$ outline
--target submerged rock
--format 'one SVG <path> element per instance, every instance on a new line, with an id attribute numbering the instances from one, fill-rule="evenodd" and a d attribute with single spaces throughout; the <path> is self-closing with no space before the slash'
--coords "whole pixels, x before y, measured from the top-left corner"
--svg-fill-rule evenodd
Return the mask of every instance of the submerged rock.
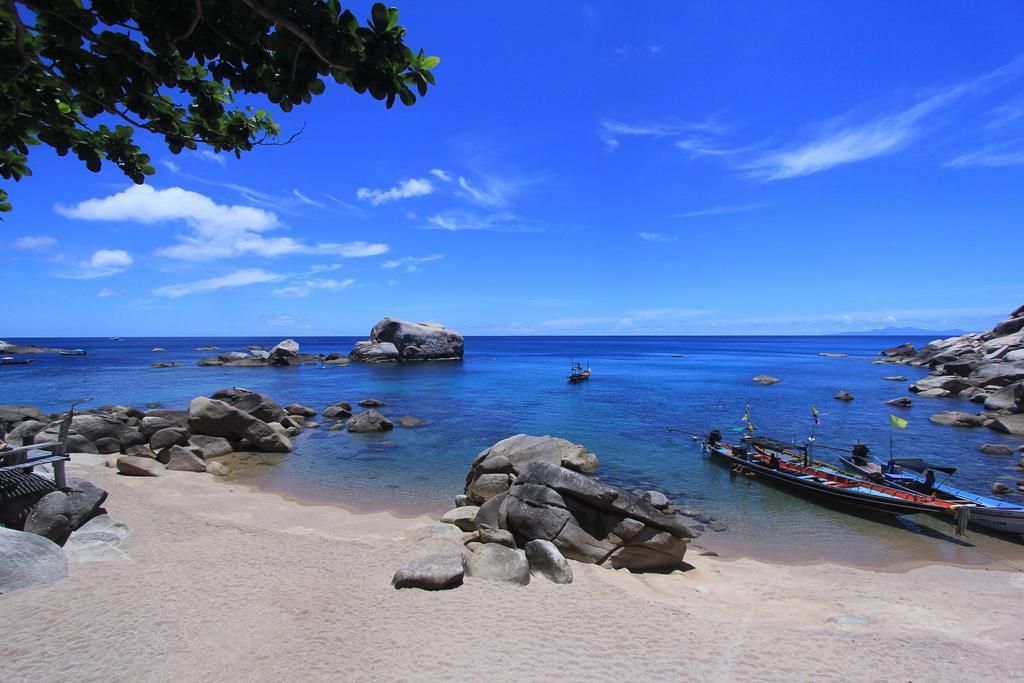
<path id="1" fill-rule="evenodd" d="M 911 398 L 907 397 L 899 397 L 885 402 L 887 405 L 897 407 L 905 407 L 903 408 L 911 407 L 913 402 Z"/>
<path id="2" fill-rule="evenodd" d="M 758 383 L 764 385 L 771 385 L 777 383 L 781 381 L 781 379 L 774 377 L 766 375 L 759 375 L 752 378 L 753 383 Z"/>
<path id="3" fill-rule="evenodd" d="M 1013 449 L 1011 446 L 1003 444 L 984 444 L 978 449 L 981 453 L 989 455 L 1009 456 L 1013 454 Z"/>
<path id="4" fill-rule="evenodd" d="M 838 400 L 845 401 L 850 401 L 854 400 L 854 396 L 850 392 L 842 390 L 835 394 L 834 398 Z"/>
<path id="5" fill-rule="evenodd" d="M 372 408 L 355 416 L 348 420 L 347 429 L 351 432 L 362 433 L 381 432 L 393 429 L 393 423 L 380 413 Z"/>

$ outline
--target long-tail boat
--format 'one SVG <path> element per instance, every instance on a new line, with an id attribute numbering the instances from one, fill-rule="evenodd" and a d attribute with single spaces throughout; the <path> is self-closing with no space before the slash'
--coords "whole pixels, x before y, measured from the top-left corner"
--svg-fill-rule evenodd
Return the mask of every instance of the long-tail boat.
<path id="1" fill-rule="evenodd" d="M 921 513 L 938 514 L 953 518 L 960 533 L 969 519 L 973 505 L 947 501 L 932 495 L 921 494 L 843 474 L 836 469 L 820 467 L 803 454 L 791 459 L 784 453 L 756 443 L 732 445 L 721 441 L 721 433 L 717 429 L 708 435 L 701 446 L 706 452 L 729 463 L 736 473 L 750 473 L 823 501 L 850 505 L 861 509 L 898 515 Z"/>
<path id="2" fill-rule="evenodd" d="M 895 487 L 914 492 L 937 496 L 950 502 L 976 505 L 971 514 L 970 522 L 978 526 L 1010 534 L 1024 534 L 1024 506 L 1011 503 L 969 492 L 946 484 L 945 480 L 937 482 L 937 473 L 951 476 L 958 470 L 954 467 L 937 465 L 918 458 L 894 459 L 886 463 L 874 462 L 867 453 L 867 449 L 856 450 L 852 456 L 839 458 L 846 467 L 872 479 L 880 480 Z"/>

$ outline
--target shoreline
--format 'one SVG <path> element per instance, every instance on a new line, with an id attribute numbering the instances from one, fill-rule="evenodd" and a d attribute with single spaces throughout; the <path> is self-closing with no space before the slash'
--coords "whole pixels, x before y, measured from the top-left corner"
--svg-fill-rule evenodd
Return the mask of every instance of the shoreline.
<path id="1" fill-rule="evenodd" d="M 886 574 L 904 574 L 913 570 L 931 566 L 946 566 L 970 570 L 1024 572 L 1024 551 L 1018 559 L 992 557 L 992 553 L 973 547 L 974 552 L 988 557 L 988 562 L 975 562 L 948 560 L 910 559 L 885 564 L 859 563 L 833 558 L 817 560 L 804 559 L 782 560 L 766 555 L 759 555 L 735 550 L 736 546 L 745 544 L 732 542 L 726 537 L 707 530 L 697 539 L 690 541 L 689 559 L 693 550 L 717 552 L 716 558 L 724 562 L 737 562 L 745 560 L 783 567 L 801 567 L 834 566 Z M 300 506 L 314 508 L 320 507 L 335 508 L 356 516 L 365 515 L 385 514 L 397 520 L 420 519 L 435 523 L 452 505 L 435 507 L 419 506 L 413 509 L 405 509 L 391 505 L 383 501 L 371 504 L 350 501 L 341 496 L 333 500 L 318 500 L 304 498 L 293 490 L 284 490 L 242 478 L 232 474 L 218 483 L 239 485 L 254 493 L 273 495 Z M 1014 541 L 972 530 L 970 533 L 1010 543 Z M 235 457 L 244 453 L 215 459 L 225 461 L 234 468 L 238 462 Z"/>
<path id="2" fill-rule="evenodd" d="M 350 676 L 371 680 L 451 680 L 472 671 L 489 679 L 535 677 L 560 665 L 576 679 L 606 680 L 630 675 L 665 676 L 683 671 L 719 680 L 866 679 L 884 669 L 887 678 L 951 678 L 964 670 L 1005 681 L 1020 672 L 1015 650 L 1024 634 L 1018 608 L 1024 593 L 1024 574 L 932 565 L 895 574 L 834 565 L 784 565 L 702 556 L 691 546 L 684 570 L 635 574 L 571 562 L 576 581 L 564 587 L 536 578 L 523 588 L 469 578 L 459 590 L 436 593 L 391 588 L 392 572 L 409 559 L 460 547 L 462 536 L 426 517 L 399 518 L 380 512 L 360 514 L 332 506 L 300 504 L 273 493 L 195 473 L 171 472 L 159 478 L 122 477 L 96 459 L 75 459 L 70 469 L 111 492 L 106 506 L 112 518 L 130 525 L 134 532 L 120 545 L 131 561 L 72 564 L 68 579 L 0 596 L 0 614 L 20 627 L 0 641 L 6 680 L 52 680 L 73 671 L 80 680 L 219 680 L 228 670 L 242 679 L 336 680 Z M 39 642 L 65 642 L 65 646 L 38 657 Z M 791 634 L 765 645 L 764 632 Z M 496 647 L 490 648 L 479 636 L 494 632 Z M 598 618 L 577 621 L 583 607 Z M 949 655 L 935 658 L 936 647 Z"/>

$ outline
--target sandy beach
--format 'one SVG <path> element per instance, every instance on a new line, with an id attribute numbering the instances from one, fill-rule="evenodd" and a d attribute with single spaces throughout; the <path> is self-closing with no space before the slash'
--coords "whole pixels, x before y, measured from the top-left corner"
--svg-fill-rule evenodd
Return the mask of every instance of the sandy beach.
<path id="1" fill-rule="evenodd" d="M 397 518 L 385 513 L 358 514 L 334 507 L 309 506 L 208 476 L 174 471 L 158 479 L 121 477 L 94 456 L 91 463 L 77 457 L 71 471 L 111 491 L 106 510 L 135 531 L 121 546 L 131 561 L 72 564 L 69 578 L 54 584 L 0 596 L 0 622 L 10 625 L 0 642 L 4 681 L 109 680 L 139 681 L 264 680 L 503 680 L 557 676 L 569 680 L 705 677 L 714 680 L 827 680 L 1016 679 L 1020 674 L 1024 572 L 931 565 L 902 572 L 875 572 L 834 565 L 783 565 L 701 556 L 694 546 L 686 556 L 693 568 L 668 574 L 633 574 L 574 563 L 575 583 L 562 587 L 537 578 L 523 588 L 469 578 L 460 589 L 442 592 L 392 589 L 389 581 L 399 564 L 425 554 L 458 548 L 462 537 L 426 518 Z M 841 614 L 866 618 L 834 622 Z"/>

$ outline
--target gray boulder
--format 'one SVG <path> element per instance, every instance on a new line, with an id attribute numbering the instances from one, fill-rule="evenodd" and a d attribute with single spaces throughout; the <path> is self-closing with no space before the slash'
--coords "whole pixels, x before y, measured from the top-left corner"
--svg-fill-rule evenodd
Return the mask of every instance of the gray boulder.
<path id="1" fill-rule="evenodd" d="M 48 422 L 29 419 L 16 423 L 16 426 L 7 433 L 7 443 L 17 446 L 24 445 L 30 445 L 34 443 L 34 437 L 40 432 L 46 429 Z"/>
<path id="2" fill-rule="evenodd" d="M 155 451 L 159 451 L 176 445 L 180 446 L 189 444 L 190 434 L 187 429 L 179 427 L 169 427 L 160 430 L 153 434 L 149 443 L 151 449 Z"/>
<path id="3" fill-rule="evenodd" d="M 99 454 L 111 454 L 120 452 L 121 448 L 119 439 L 111 437 L 103 437 L 95 441 L 95 446 Z"/>
<path id="4" fill-rule="evenodd" d="M 396 346 L 389 342 L 376 343 L 372 342 L 364 341 L 356 343 L 349 357 L 350 361 L 371 362 L 369 363 L 384 362 L 392 362 L 400 360 L 400 355 Z"/>
<path id="5" fill-rule="evenodd" d="M 136 457 L 143 457 L 153 459 L 157 459 L 157 454 L 151 450 L 148 445 L 139 445 L 137 446 L 132 446 L 125 451 L 125 455 Z"/>
<path id="6" fill-rule="evenodd" d="M 414 560 L 404 565 L 397 570 L 392 580 L 392 586 L 397 589 L 408 588 L 417 588 L 425 590 L 443 590 L 457 587 L 463 583 L 464 572 L 463 557 L 460 553 L 431 555 Z"/>
<path id="7" fill-rule="evenodd" d="M 909 388 L 912 392 L 919 393 L 934 389 L 946 391 L 951 394 L 955 394 L 971 386 L 971 382 L 964 378 L 956 375 L 939 375 L 926 377 L 911 384 Z"/>
<path id="8" fill-rule="evenodd" d="M 292 403 L 285 407 L 285 411 L 290 415 L 296 415 L 305 418 L 311 418 L 317 416 L 317 412 L 315 409 L 296 403 Z"/>
<path id="9" fill-rule="evenodd" d="M 464 531 L 470 532 L 477 530 L 475 519 L 479 510 L 478 506 L 469 505 L 455 508 L 449 511 L 442 516 L 440 520 L 443 523 L 452 524 Z"/>
<path id="10" fill-rule="evenodd" d="M 342 403 L 329 406 L 322 411 L 324 417 L 336 419 L 344 419 L 352 416 L 351 405 L 347 403 Z"/>
<path id="11" fill-rule="evenodd" d="M 369 409 L 364 412 L 351 418 L 346 425 L 349 432 L 363 433 L 380 432 L 393 430 L 393 423 L 374 409 Z"/>
<path id="12" fill-rule="evenodd" d="M 49 423 L 49 416 L 33 406 L 21 405 L 5 404 L 0 406 L 0 420 L 8 431 L 19 423 L 28 420 L 32 420 L 45 423 Z"/>
<path id="13" fill-rule="evenodd" d="M 72 529 L 77 529 L 96 515 L 108 496 L 108 492 L 86 480 L 76 477 L 68 477 L 66 493 L 68 497 L 70 506 L 70 520 Z"/>
<path id="14" fill-rule="evenodd" d="M 984 444 L 978 449 L 981 453 L 989 455 L 1009 456 L 1013 454 L 1014 450 L 1011 446 L 1004 444 Z"/>
<path id="15" fill-rule="evenodd" d="M 480 453 L 474 461 L 467 476 L 464 492 L 472 502 L 479 504 L 498 494 L 508 490 L 512 482 L 525 466 L 532 462 L 541 461 L 589 474 L 595 472 L 598 466 L 598 457 L 581 444 L 574 444 L 564 439 L 550 436 L 536 436 L 518 434 L 498 442 Z"/>
<path id="16" fill-rule="evenodd" d="M 1024 360 L 1014 362 L 998 362 L 985 364 L 973 371 L 967 378 L 975 386 L 1004 386 L 1024 380 Z"/>
<path id="17" fill-rule="evenodd" d="M 195 449 L 199 449 L 201 458 L 205 460 L 229 454 L 234 451 L 232 444 L 226 439 L 222 437 L 218 437 L 202 435 L 192 435 L 189 441 L 189 445 Z"/>
<path id="18" fill-rule="evenodd" d="M 527 465 L 515 480 L 504 502 L 504 516 L 497 510 L 498 526 L 512 532 L 520 547 L 537 538 L 551 541 L 568 558 L 613 568 L 646 569 L 677 567 L 682 562 L 688 540 L 695 535 L 683 522 L 683 518 L 662 513 L 640 498 L 581 474 L 543 461 L 536 461 Z M 481 515 L 488 511 L 486 505 L 481 507 Z"/>
<path id="19" fill-rule="evenodd" d="M 910 356 L 915 354 L 915 350 L 914 345 L 910 342 L 909 342 L 883 350 L 879 354 L 889 357 L 893 357 Z"/>
<path id="20" fill-rule="evenodd" d="M 264 422 L 281 422 L 288 414 L 285 409 L 267 395 L 247 389 L 238 387 L 232 387 L 218 391 L 211 395 L 213 399 L 222 401 L 227 404 L 253 416 Z"/>
<path id="21" fill-rule="evenodd" d="M 386 405 L 386 402 L 376 399 L 371 398 L 369 399 L 364 399 L 358 402 L 359 406 L 370 408 L 375 407 L 382 407 Z"/>
<path id="22" fill-rule="evenodd" d="M 518 585 L 527 585 L 530 581 L 530 566 L 525 553 L 521 550 L 509 548 L 498 544 L 484 544 L 465 559 L 464 564 L 466 577 L 502 582 Z"/>
<path id="23" fill-rule="evenodd" d="M 68 572 L 66 557 L 62 549 L 54 542 L 40 535 L 0 527 L 0 594 L 30 587 L 52 583 L 66 577 Z"/>
<path id="24" fill-rule="evenodd" d="M 899 397 L 885 402 L 887 405 L 897 407 L 905 407 L 903 408 L 911 407 L 913 402 L 911 398 L 907 397 Z"/>
<path id="25" fill-rule="evenodd" d="M 997 416 L 988 426 L 992 430 L 997 432 L 1019 436 L 1024 436 L 1024 414 Z"/>
<path id="26" fill-rule="evenodd" d="M 984 402 L 985 408 L 989 410 L 1008 410 L 1012 412 L 1024 412 L 1024 381 L 1020 381 L 1006 386 L 987 396 Z"/>
<path id="27" fill-rule="evenodd" d="M 117 439 L 123 434 L 131 430 L 130 426 L 124 422 L 108 415 L 90 414 L 75 414 L 71 422 L 71 430 L 93 442 L 101 438 L 109 437 Z"/>
<path id="28" fill-rule="evenodd" d="M 269 358 L 273 359 L 282 358 L 298 358 L 300 348 L 298 343 L 291 339 L 286 339 L 276 344 L 269 353 Z"/>
<path id="29" fill-rule="evenodd" d="M 67 495 L 61 491 L 54 491 L 45 495 L 30 509 L 23 527 L 23 531 L 43 536 L 56 543 L 60 544 L 71 531 L 71 506 Z"/>
<path id="30" fill-rule="evenodd" d="M 118 472 L 125 475 L 134 476 L 162 476 L 166 471 L 165 466 L 156 460 L 144 457 L 127 455 L 122 455 L 117 459 L 116 464 Z"/>
<path id="31" fill-rule="evenodd" d="M 138 430 L 147 440 L 163 429 L 179 427 L 174 422 L 163 417 L 147 415 L 143 417 L 139 425 Z"/>
<path id="32" fill-rule="evenodd" d="M 850 401 L 854 400 L 854 396 L 849 392 L 845 390 L 841 390 L 835 394 L 834 398 L 838 400 L 845 401 Z"/>
<path id="33" fill-rule="evenodd" d="M 647 491 L 640 495 L 642 499 L 656 508 L 663 510 L 670 507 L 670 501 L 663 493 L 656 491 Z"/>
<path id="34" fill-rule="evenodd" d="M 421 322 L 417 323 L 388 318 L 384 318 L 372 328 L 368 342 L 358 342 L 350 355 L 350 360 L 365 361 L 396 360 L 401 361 L 448 360 L 462 360 L 464 353 L 464 342 L 462 336 L 456 332 L 448 330 L 442 325 L 432 322 Z"/>
<path id="35" fill-rule="evenodd" d="M 549 541 L 541 539 L 536 539 L 526 543 L 525 552 L 530 568 L 531 573 L 536 576 L 541 576 L 557 584 L 570 584 L 573 579 L 572 569 L 565 558 L 555 545 Z"/>
<path id="36" fill-rule="evenodd" d="M 781 379 L 763 374 L 756 376 L 751 380 L 755 383 L 758 383 L 764 385 L 770 385 L 775 384 L 781 381 Z"/>
<path id="37" fill-rule="evenodd" d="M 179 471 L 202 472 L 206 472 L 206 466 L 203 460 L 195 454 L 191 448 L 187 448 L 179 445 L 175 445 L 166 450 L 168 457 L 165 469 Z"/>
<path id="38" fill-rule="evenodd" d="M 425 424 L 424 420 L 420 418 L 412 416 L 401 416 L 395 422 L 400 426 L 406 428 L 413 428 L 421 426 Z"/>
<path id="39" fill-rule="evenodd" d="M 222 401 L 201 396 L 193 399 L 189 405 L 188 416 L 188 428 L 193 433 L 248 441 L 253 449 L 265 452 L 286 453 L 292 451 L 292 444 L 287 437 L 271 428 L 267 423 Z"/>
<path id="40" fill-rule="evenodd" d="M 930 416 L 929 421 L 935 424 L 966 428 L 970 428 L 983 426 L 986 419 L 982 416 L 959 411 L 947 411 Z"/>

